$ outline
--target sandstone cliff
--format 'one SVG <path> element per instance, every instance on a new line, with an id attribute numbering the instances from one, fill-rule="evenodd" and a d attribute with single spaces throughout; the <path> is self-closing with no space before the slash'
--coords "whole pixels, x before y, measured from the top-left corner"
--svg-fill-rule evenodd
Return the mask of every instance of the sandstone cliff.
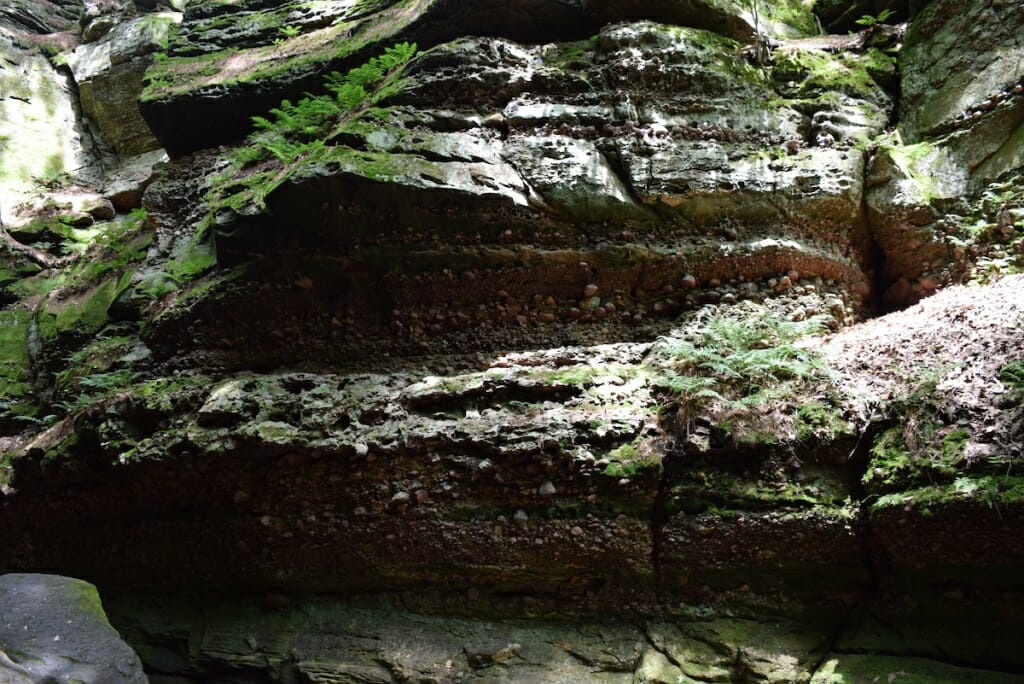
<path id="1" fill-rule="evenodd" d="M 1024 407 L 1024 11 L 1013 1 L 900 3 L 702 0 L 678 2 L 226 1 L 135 3 L 66 0 L 0 9 L 4 89 L 0 112 L 0 205 L 6 249 L 0 254 L 1 571 L 60 571 L 98 584 L 114 621 L 159 681 L 815 681 L 1010 681 L 1024 666 L 1014 637 L 1020 622 Z"/>

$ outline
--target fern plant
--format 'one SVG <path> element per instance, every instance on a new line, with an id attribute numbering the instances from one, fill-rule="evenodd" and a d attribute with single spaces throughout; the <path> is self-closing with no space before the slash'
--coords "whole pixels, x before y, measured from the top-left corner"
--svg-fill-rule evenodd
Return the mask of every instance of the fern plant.
<path id="1" fill-rule="evenodd" d="M 788 321 L 766 311 L 746 318 L 738 318 L 719 314 L 710 319 L 690 339 L 662 339 L 661 353 L 667 365 L 655 375 L 655 385 L 667 390 L 689 432 L 699 410 L 715 402 L 730 419 L 726 422 L 734 433 L 744 418 L 781 394 L 783 383 L 817 376 L 825 372 L 826 367 L 819 354 L 793 344 L 800 337 L 823 332 L 825 317 L 818 317 L 798 322 Z"/>
<path id="2" fill-rule="evenodd" d="M 324 86 L 328 93 L 321 95 L 307 93 L 296 102 L 285 99 L 265 116 L 252 116 L 253 127 L 257 132 L 254 138 L 255 147 L 240 147 L 234 160 L 239 167 L 270 157 L 287 164 L 320 148 L 323 139 L 339 126 L 347 116 L 365 107 L 375 104 L 400 91 L 403 82 L 391 76 L 415 55 L 417 48 L 416 43 L 399 43 L 344 74 L 334 71 L 325 78 Z M 253 149 L 266 154 L 254 154 Z"/>
<path id="3" fill-rule="evenodd" d="M 869 28 L 883 24 L 894 14 L 894 11 L 890 9 L 884 9 L 877 15 L 864 15 L 855 21 L 856 24 Z"/>
<path id="4" fill-rule="evenodd" d="M 86 407 L 128 386 L 139 377 L 139 373 L 128 369 L 96 373 L 79 378 L 78 385 L 81 391 L 75 398 L 54 402 L 54 406 L 70 413 Z"/>
<path id="5" fill-rule="evenodd" d="M 416 43 L 400 43 L 387 49 L 379 56 L 370 59 L 367 63 L 344 74 L 333 72 L 323 81 L 326 93 L 318 95 L 308 93 L 296 102 L 284 100 L 264 116 L 252 117 L 254 132 L 243 145 L 236 147 L 224 169 L 211 178 L 211 187 L 206 197 L 210 210 L 200 229 L 199 236 L 213 225 L 216 211 L 224 208 L 239 211 L 246 206 L 262 207 L 266 196 L 285 179 L 299 161 L 324 149 L 326 139 L 344 129 L 347 124 L 361 116 L 380 116 L 380 111 L 373 106 L 404 88 L 404 80 L 397 76 L 398 70 L 416 54 Z"/>
<path id="6" fill-rule="evenodd" d="M 998 376 L 1000 381 L 1009 388 L 1011 397 L 1017 401 L 1024 400 L 1024 360 L 1016 360 L 1006 363 L 1000 370 Z"/>

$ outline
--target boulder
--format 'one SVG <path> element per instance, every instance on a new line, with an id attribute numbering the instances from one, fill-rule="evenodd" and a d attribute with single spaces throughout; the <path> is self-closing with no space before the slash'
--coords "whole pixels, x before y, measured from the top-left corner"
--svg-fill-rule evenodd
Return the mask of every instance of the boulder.
<path id="1" fill-rule="evenodd" d="M 117 211 L 127 212 L 141 207 L 143 193 L 150 183 L 153 176 L 153 169 L 155 165 L 167 160 L 167 154 L 161 149 L 157 149 L 131 157 L 123 159 L 116 169 L 109 172 L 105 178 L 103 190 L 104 197 L 110 200 Z"/>
<path id="2" fill-rule="evenodd" d="M 925 264 L 937 260 L 948 261 L 952 253 L 939 220 L 944 212 L 955 208 L 958 201 L 967 191 L 969 179 L 963 166 L 948 148 L 927 143 L 913 145 L 889 145 L 880 147 L 872 158 L 867 177 L 866 206 L 875 241 L 886 256 L 882 278 L 887 287 L 883 295 L 889 306 L 903 305 L 921 298 L 925 292 L 918 282 L 925 272 Z"/>
<path id="3" fill-rule="evenodd" d="M 137 102 L 142 89 L 142 79 L 153 53 L 158 52 L 165 43 L 171 26 L 180 20 L 180 13 L 167 12 L 138 17 L 117 25 L 97 41 L 80 46 L 73 52 L 68 61 L 78 87 L 84 113 L 98 128 L 104 140 L 121 156 L 133 156 L 157 149 L 161 146 L 140 116 Z"/>
<path id="4" fill-rule="evenodd" d="M 31 574 L 7 574 L 0 577 L 0 682 L 78 681 L 99 684 L 144 684 L 148 681 L 138 657 L 109 624 L 95 586 L 81 580 L 53 575 Z"/>
<path id="5" fill-rule="evenodd" d="M 87 43 L 94 42 L 102 38 L 112 29 L 120 23 L 131 19 L 136 13 L 133 4 L 128 0 L 84 0 L 84 6 L 79 21 L 82 33 L 82 41 Z"/>

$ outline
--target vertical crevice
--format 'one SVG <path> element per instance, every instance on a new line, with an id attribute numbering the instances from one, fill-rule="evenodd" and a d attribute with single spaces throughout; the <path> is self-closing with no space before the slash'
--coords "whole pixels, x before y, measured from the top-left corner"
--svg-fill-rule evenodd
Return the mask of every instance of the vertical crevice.
<path id="1" fill-rule="evenodd" d="M 651 551 L 651 566 L 655 581 L 655 588 L 659 599 L 666 589 L 664 575 L 662 567 L 663 557 L 662 541 L 664 528 L 668 521 L 669 515 L 667 503 L 669 492 L 669 481 L 672 463 L 675 457 L 680 456 L 670 447 L 666 451 L 656 493 L 651 512 L 649 524 L 652 542 Z"/>
<path id="2" fill-rule="evenodd" d="M 869 181 L 870 167 L 875 154 L 873 149 L 865 153 L 861 174 L 861 186 L 860 211 L 866 235 L 864 261 L 861 266 L 870 285 L 870 294 L 864 302 L 865 309 L 872 315 L 884 314 L 883 296 L 889 285 L 886 280 L 886 253 L 876 238 L 875 228 L 872 221 L 867 199 L 870 188 Z"/>
<path id="3" fill-rule="evenodd" d="M 870 516 L 871 502 L 864 489 L 862 482 L 870 461 L 870 451 L 876 436 L 880 430 L 880 426 L 869 419 L 849 456 L 851 477 L 850 490 L 851 495 L 860 501 L 857 518 L 858 522 L 858 535 L 861 547 L 861 563 L 867 575 L 867 580 L 858 600 L 848 608 L 844 617 L 829 635 L 827 643 L 818 661 L 814 663 L 811 672 L 812 680 L 825 665 L 830 656 L 838 652 L 838 645 L 844 636 L 853 630 L 860 622 L 869 605 L 880 596 L 882 579 L 874 551 L 873 537 Z"/>

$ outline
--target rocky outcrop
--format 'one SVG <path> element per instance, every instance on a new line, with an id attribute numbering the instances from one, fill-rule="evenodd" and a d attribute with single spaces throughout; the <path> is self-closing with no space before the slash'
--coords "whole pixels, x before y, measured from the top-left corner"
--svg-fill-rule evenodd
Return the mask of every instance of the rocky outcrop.
<path id="1" fill-rule="evenodd" d="M 323 600 L 300 603 L 293 597 L 277 594 L 209 616 L 198 604 L 178 601 L 123 599 L 110 605 L 112 614 L 124 608 L 125 634 L 143 646 L 142 655 L 165 675 L 197 678 L 216 676 L 243 681 L 302 681 L 321 682 L 468 681 L 474 679 L 547 683 L 597 681 L 624 684 L 693 684 L 697 682 L 811 682 L 818 684 L 910 678 L 928 682 L 977 682 L 984 684 L 1021 681 L 1021 676 L 998 671 L 960 667 L 924 655 L 935 651 L 921 651 L 920 657 L 868 656 L 833 650 L 827 636 L 836 627 L 826 616 L 810 615 L 801 620 L 748 611 L 727 617 L 709 616 L 693 610 L 675 617 L 630 621 L 603 618 L 580 622 L 560 618 L 496 619 L 492 616 L 430 616 L 399 609 L 353 605 Z"/>
<path id="2" fill-rule="evenodd" d="M 0 193 L 0 206 L 9 220 L 11 207 L 44 182 L 55 182 L 69 173 L 87 181 L 96 179 L 100 170 L 96 153 L 86 126 L 80 117 L 77 99 L 72 80 L 54 68 L 38 48 L 22 37 L 0 31 L 0 137 L 0 172 L 4 181 Z"/>
<path id="3" fill-rule="evenodd" d="M 173 155 L 237 139 L 250 130 L 249 117 L 264 113 L 285 97 L 296 99 L 303 91 L 319 89 L 323 73 L 355 66 L 393 42 L 414 39 L 425 49 L 467 35 L 498 36 L 515 41 L 543 42 L 583 40 L 610 22 L 643 19 L 708 29 L 733 38 L 746 39 L 752 35 L 751 19 L 734 0 L 691 0 L 687 2 L 623 3 L 476 2 L 471 5 L 441 1 L 406 1 L 326 7 L 319 3 L 294 1 L 270 8 L 261 3 L 199 2 L 188 6 L 184 28 L 170 45 L 170 58 L 149 72 L 150 85 L 142 99 L 142 109 L 154 131 Z M 786 18 L 806 31 L 814 20 L 800 3 L 788 2 Z M 786 25 L 780 21 L 764 27 Z"/>
<path id="4" fill-rule="evenodd" d="M 121 639 L 108 622 L 95 587 L 84 581 L 52 575 L 22 574 L 0 575 L 0 681 L 16 684 L 45 681 L 82 681 L 115 684 L 149 684 L 138 657 Z"/>
<path id="5" fill-rule="evenodd" d="M 78 0 L 12 0 L 0 8 L 0 23 L 19 31 L 24 31 L 34 34 L 45 34 L 69 30 L 77 19 L 81 8 Z"/>
<path id="6" fill-rule="evenodd" d="M 256 591 L 409 591 L 429 585 L 445 593 L 471 584 L 480 596 L 527 595 L 581 609 L 623 604 L 645 611 L 678 598 L 765 596 L 839 610 L 875 586 L 912 577 L 921 585 L 949 582 L 974 558 L 1012 570 L 1024 561 L 1016 536 L 1018 477 L 1005 475 L 1004 463 L 1018 458 L 1021 404 L 1016 400 L 999 403 L 1001 368 L 1022 355 L 1018 325 L 1024 280 L 1012 277 L 986 293 L 1002 307 L 978 308 L 970 290 L 950 290 L 898 316 L 901 340 L 892 340 L 887 319 L 838 333 L 827 346 L 829 372 L 816 381 L 779 385 L 774 402 L 750 414 L 723 400 L 701 408 L 686 436 L 679 434 L 659 389 L 671 352 L 632 345 L 509 355 L 474 373 L 425 378 L 414 373 L 364 376 L 302 373 L 191 375 L 149 381 L 121 390 L 39 435 L 13 464 L 3 546 L 18 566 L 72 567 L 118 585 L 243 584 Z M 949 372 L 948 361 L 983 347 L 988 361 L 966 372 Z M 917 362 L 888 366 L 895 354 L 875 347 L 894 345 Z M 790 306 L 809 307 L 812 296 L 792 297 Z M 961 533 L 948 539 L 937 531 L 955 525 Z M 63 493 L 56 506 L 44 491 Z"/>
<path id="7" fill-rule="evenodd" d="M 985 60 L 1016 48 L 1010 32 L 993 31 L 992 53 L 944 55 L 964 11 L 982 26 L 1020 22 L 1011 4 L 933 1 L 907 29 L 879 25 L 852 36 L 813 36 L 803 4 L 681 3 L 226 2 L 192 1 L 182 17 L 143 14 L 106 31 L 101 20 L 138 9 L 93 2 L 73 65 L 85 108 L 133 171 L 24 202 L 9 226 L 0 284 L 0 427 L 11 450 L 0 465 L 0 568 L 73 572 L 123 593 L 116 615 L 150 668 L 172 681 L 443 681 L 476 677 L 531 681 L 838 681 L 901 676 L 997 678 L 1020 670 L 1014 605 L 1024 554 L 1019 542 L 1024 280 L 1024 194 L 1015 139 L 1020 96 Z M 930 59 L 954 75 L 983 74 L 960 107 L 935 98 Z M 548 621 L 498 626 L 480 615 Z M 144 119 L 125 118 L 138 95 Z M 865 320 L 934 294 L 906 311 Z M 261 607 L 227 606 L 257 596 Z"/>
<path id="8" fill-rule="evenodd" d="M 170 30 L 181 17 L 180 12 L 148 13 L 120 23 L 100 39 L 80 46 L 68 57 L 67 61 L 77 85 L 83 111 L 98 129 L 103 140 L 121 157 L 133 157 L 162 147 L 139 114 L 138 101 L 142 88 L 143 76 L 153 57 L 169 39 Z"/>
<path id="9" fill-rule="evenodd" d="M 913 301 L 957 277 L 957 249 L 972 241 L 977 218 L 964 201 L 995 180 L 1021 168 L 1021 127 L 1024 122 L 1024 73 L 1021 69 L 1019 38 L 1021 17 L 1018 6 L 1005 1 L 986 5 L 934 1 L 910 27 L 900 56 L 901 96 L 900 137 L 883 143 L 875 156 L 868 177 L 867 205 L 876 239 L 886 257 L 884 280 L 888 287 L 886 298 L 890 305 Z M 953 48 L 972 36 L 984 50 L 967 52 Z"/>
<path id="10" fill-rule="evenodd" d="M 882 130 L 892 102 L 871 77 L 867 55 L 844 56 L 834 65 L 852 74 L 842 84 L 811 70 L 812 61 L 834 59 L 819 48 L 791 45 L 772 71 L 761 71 L 742 58 L 739 44 L 705 31 L 643 22 L 609 27 L 591 39 L 560 46 L 526 47 L 505 40 L 469 38 L 439 46 L 410 64 L 386 114 L 364 112 L 330 134 L 330 146 L 252 172 L 244 167 L 216 168 L 205 153 L 178 161 L 153 188 L 153 208 L 166 226 L 197 225 L 212 239 L 222 263 L 243 263 L 261 253 L 260 276 L 238 271 L 198 301 L 186 298 L 162 311 L 148 339 L 159 355 L 174 354 L 175 331 L 201 318 L 196 330 L 226 363 L 246 365 L 259 356 L 267 366 L 299 357 L 360 365 L 365 350 L 387 348 L 392 354 L 469 351 L 630 339 L 645 327 L 706 302 L 766 297 L 789 271 L 820 277 L 841 297 L 839 319 L 852 319 L 871 295 L 870 244 L 862 211 L 864 153 L 856 143 Z M 176 198 L 201 194 L 181 184 L 185 168 L 212 168 L 209 178 L 192 177 L 193 188 L 213 186 L 205 216 Z M 260 316 L 239 307 L 252 288 L 270 284 Z M 310 246 L 299 272 L 271 256 Z M 390 198 L 397 187 L 410 201 L 398 206 Z M 261 333 L 269 328 L 279 331 L 277 340 Z"/>

